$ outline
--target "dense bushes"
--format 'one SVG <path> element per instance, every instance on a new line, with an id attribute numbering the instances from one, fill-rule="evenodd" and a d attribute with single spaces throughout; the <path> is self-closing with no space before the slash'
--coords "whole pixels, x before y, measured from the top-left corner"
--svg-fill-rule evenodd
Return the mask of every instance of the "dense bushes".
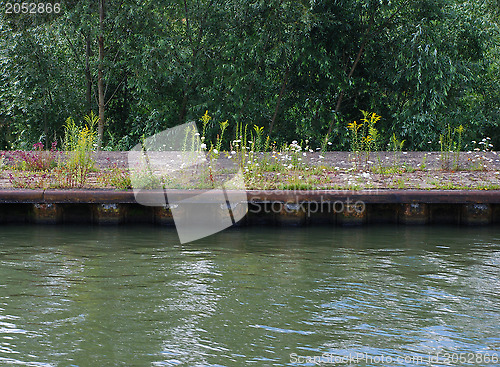
<path id="1" fill-rule="evenodd" d="M 464 143 L 490 136 L 495 146 L 500 145 L 500 87 L 498 14 L 487 2 L 465 2 L 457 0 L 384 1 L 358 0 L 333 1 L 319 0 L 313 2 L 292 0 L 250 1 L 228 0 L 172 2 L 167 0 L 141 3 L 125 0 L 118 3 L 107 3 L 103 33 L 105 50 L 104 68 L 106 121 L 103 148 L 125 150 L 136 144 L 142 137 L 199 117 L 208 109 L 215 117 L 207 127 L 207 138 L 215 140 L 219 126 L 212 121 L 230 121 L 228 129 L 235 129 L 237 123 L 260 126 L 280 143 L 306 137 L 314 146 L 320 147 L 329 131 L 330 149 L 349 149 L 347 123 L 358 118 L 359 110 L 375 111 L 383 117 L 376 125 L 381 137 L 380 148 L 386 147 L 393 134 L 404 140 L 406 149 L 439 150 L 439 136 L 446 126 L 465 126 Z M 49 144 L 64 137 L 64 122 L 68 116 L 78 116 L 97 110 L 97 88 L 99 16 L 98 2 L 73 1 L 63 5 L 60 16 L 42 21 L 0 14 L 0 142 L 5 149 L 25 149 L 40 141 Z M 235 132 L 227 131 L 225 144 Z"/>

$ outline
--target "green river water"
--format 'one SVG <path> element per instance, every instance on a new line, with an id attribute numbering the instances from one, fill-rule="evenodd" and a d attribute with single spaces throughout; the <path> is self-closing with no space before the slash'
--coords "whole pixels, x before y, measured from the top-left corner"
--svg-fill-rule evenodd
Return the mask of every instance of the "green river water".
<path id="1" fill-rule="evenodd" d="M 252 228 L 229 230 L 190 244 L 180 245 L 174 230 L 144 226 L 107 228 L 96 227 L 0 226 L 0 366 L 390 366 L 500 366 L 500 228 L 413 227 L 315 228 L 298 229 Z"/>

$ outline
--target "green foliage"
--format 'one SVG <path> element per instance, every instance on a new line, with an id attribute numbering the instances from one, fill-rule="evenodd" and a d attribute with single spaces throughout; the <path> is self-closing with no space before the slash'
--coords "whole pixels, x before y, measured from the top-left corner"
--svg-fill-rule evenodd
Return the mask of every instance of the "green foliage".
<path id="1" fill-rule="evenodd" d="M 375 113 L 371 113 L 362 110 L 363 117 L 360 124 L 356 121 L 349 123 L 347 127 L 348 128 L 351 141 L 351 150 L 354 154 L 354 161 L 356 168 L 359 168 L 361 163 L 362 158 L 368 160 L 370 153 L 377 150 L 379 145 L 379 135 L 378 130 L 374 125 L 382 118 Z"/>
<path id="2" fill-rule="evenodd" d="M 459 162 L 460 152 L 462 148 L 462 138 L 465 128 L 461 125 L 454 129 L 448 124 L 445 129 L 444 133 L 440 134 L 440 139 L 439 141 L 441 149 L 441 166 L 443 170 L 459 170 Z"/>
<path id="3" fill-rule="evenodd" d="M 237 141 L 249 125 L 247 136 L 263 149 L 276 139 L 278 144 L 308 138 L 310 146 L 339 150 L 348 149 L 350 141 L 345 123 L 356 119 L 360 109 L 376 111 L 385 117 L 376 126 L 380 141 L 395 134 L 406 141 L 407 149 L 430 149 L 439 149 L 439 135 L 447 124 L 469 126 L 463 138 L 473 140 L 488 134 L 496 147 L 500 142 L 500 36 L 497 0 L 467 2 L 459 0 L 380 1 L 360 0 L 331 1 L 279 0 L 245 2 L 233 0 L 142 1 L 125 0 L 118 2 L 106 2 L 104 75 L 106 114 L 104 149 L 130 149 L 143 136 L 150 136 L 169 127 L 197 119 L 207 110 L 212 111 L 213 119 L 202 123 L 203 138 L 225 147 L 234 133 Z M 96 94 L 98 60 L 97 39 L 99 28 L 97 1 L 62 3 L 63 10 L 58 17 L 11 19 L 0 13 L 0 145 L 5 149 L 29 149 L 34 142 L 59 140 L 64 134 L 64 116 L 78 116 L 97 109 Z M 228 119 L 229 124 L 224 134 L 214 122 Z M 272 124 L 271 138 L 266 139 Z"/>
<path id="4" fill-rule="evenodd" d="M 102 187 L 106 187 L 110 186 L 118 190 L 124 190 L 131 189 L 132 187 L 130 175 L 127 169 L 120 167 L 115 164 L 115 165 L 101 173 L 99 177 L 99 182 Z"/>
<path id="5" fill-rule="evenodd" d="M 67 156 L 64 162 L 61 166 L 60 175 L 65 178 L 67 186 L 72 187 L 80 187 L 84 186 L 88 178 L 88 174 L 94 167 L 93 151 L 97 142 L 97 132 L 96 130 L 98 118 L 92 111 L 91 114 L 84 117 L 86 124 L 82 127 L 77 125 L 72 118 L 68 118 L 65 125 L 64 146 Z"/>

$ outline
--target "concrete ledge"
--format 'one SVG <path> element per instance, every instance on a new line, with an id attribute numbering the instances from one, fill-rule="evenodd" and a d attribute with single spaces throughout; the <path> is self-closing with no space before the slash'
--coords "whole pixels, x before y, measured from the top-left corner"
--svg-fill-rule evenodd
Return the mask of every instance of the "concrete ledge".
<path id="1" fill-rule="evenodd" d="M 244 204 L 248 202 L 248 213 L 237 225 L 271 225 L 298 226 L 319 224 L 348 226 L 369 223 L 384 223 L 417 225 L 436 224 L 486 225 L 500 223 L 500 190 L 483 191 L 479 190 L 367 190 L 356 191 L 336 190 L 301 191 L 247 191 L 247 202 L 241 201 L 241 193 L 228 190 L 226 194 L 236 210 L 244 210 Z M 141 193 L 141 199 L 165 198 L 165 205 L 147 206 L 138 204 L 132 191 L 93 190 L 0 190 L 0 223 L 93 223 L 97 224 L 152 223 L 160 225 L 175 225 L 170 207 L 172 205 L 200 205 L 204 206 L 218 204 L 221 192 L 216 190 L 213 196 L 206 194 L 211 190 L 170 190 L 167 194 L 175 194 L 178 203 L 167 204 L 168 195 L 161 191 L 145 191 Z M 229 215 L 222 206 L 220 210 L 214 210 L 214 221 Z M 198 202 L 196 196 L 202 193 L 203 202 Z"/>
<path id="2" fill-rule="evenodd" d="M 44 202 L 44 190 L 7 190 L 3 189 L 5 190 L 0 190 L 0 203 L 37 203 Z"/>
<path id="3" fill-rule="evenodd" d="M 328 203 L 334 203 L 338 201 L 362 201 L 366 204 L 411 203 L 431 203 L 452 204 L 479 203 L 500 204 L 500 190 L 387 190 L 361 190 L 357 191 L 347 190 L 247 190 L 247 201 L 256 203 L 273 202 L 291 203 L 296 202 L 305 203 L 309 202 Z M 0 203 L 128 203 L 137 203 L 133 191 L 97 190 L 50 190 L 0 189 Z M 215 199 L 220 190 L 164 190 L 168 193 L 172 193 L 181 200 L 188 200 L 202 193 L 213 191 Z M 145 190 L 140 193 L 146 198 L 149 196 L 157 198 L 158 193 L 164 194 L 164 191 Z M 240 191 L 227 190 L 226 192 L 229 200 L 240 197 Z M 209 195 L 204 195 L 205 203 L 211 203 Z"/>

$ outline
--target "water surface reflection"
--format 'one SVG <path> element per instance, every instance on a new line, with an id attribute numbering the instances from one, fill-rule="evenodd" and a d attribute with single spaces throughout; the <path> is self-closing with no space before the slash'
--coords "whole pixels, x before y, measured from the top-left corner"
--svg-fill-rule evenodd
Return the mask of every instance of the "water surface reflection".
<path id="1" fill-rule="evenodd" d="M 500 237 L 496 228 L 391 227 L 332 229 L 320 228 L 296 229 L 254 229 L 230 230 L 192 244 L 180 245 L 173 230 L 150 227 L 115 228 L 14 226 L 0 228 L 0 363 L 33 366 L 240 366 L 244 365 L 273 366 L 295 365 L 289 355 L 314 356 L 329 353 L 340 356 L 355 353 L 392 356 L 425 356 L 439 352 L 476 353 L 500 353 Z M 361 362 L 356 365 L 381 365 Z M 412 365 L 404 362 L 389 365 Z"/>

